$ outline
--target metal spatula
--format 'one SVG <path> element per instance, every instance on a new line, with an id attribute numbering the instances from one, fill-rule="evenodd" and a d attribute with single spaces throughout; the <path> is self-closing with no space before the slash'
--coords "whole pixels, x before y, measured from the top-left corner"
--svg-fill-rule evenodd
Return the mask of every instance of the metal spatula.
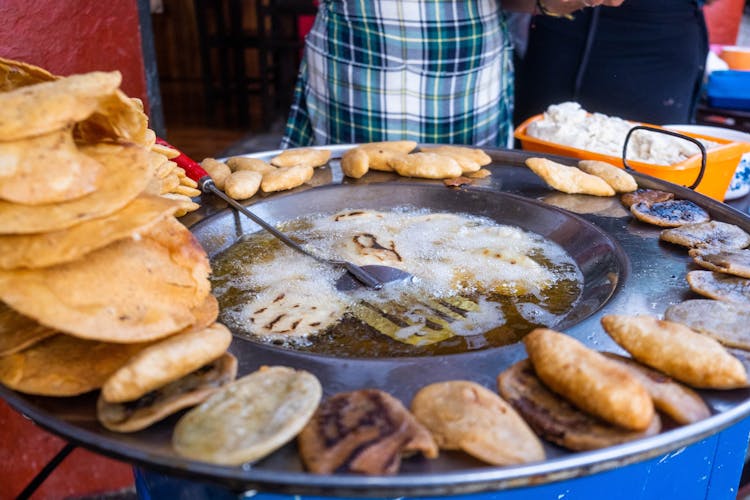
<path id="1" fill-rule="evenodd" d="M 205 193 L 210 193 L 219 197 L 231 206 L 252 220 L 285 244 L 300 253 L 310 257 L 320 262 L 344 268 L 347 272 L 336 283 L 337 290 L 348 291 L 364 286 L 375 289 L 380 289 L 387 283 L 409 279 L 412 275 L 399 269 L 387 266 L 377 265 L 370 265 L 360 266 L 348 261 L 327 259 L 307 250 L 292 240 L 285 234 L 249 210 L 241 204 L 228 196 L 217 187 L 207 172 L 196 162 L 180 151 L 180 155 L 172 160 L 185 170 L 187 176 L 198 184 L 198 188 Z M 179 151 L 164 140 L 157 139 L 158 143 Z"/>

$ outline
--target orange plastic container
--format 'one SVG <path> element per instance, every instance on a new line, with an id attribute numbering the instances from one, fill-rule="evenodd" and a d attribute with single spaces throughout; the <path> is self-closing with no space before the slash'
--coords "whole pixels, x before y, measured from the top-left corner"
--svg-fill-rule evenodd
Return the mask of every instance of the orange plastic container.
<path id="1" fill-rule="evenodd" d="M 688 136 L 707 140 L 721 144 L 720 146 L 707 150 L 706 170 L 700 184 L 694 189 L 700 193 L 720 201 L 724 200 L 725 194 L 743 154 L 750 151 L 750 144 L 693 133 L 683 133 Z M 528 119 L 516 128 L 514 135 L 520 142 L 524 150 L 560 155 L 580 159 L 601 160 L 623 168 L 622 158 L 576 148 L 531 137 L 526 132 L 528 127 L 532 122 L 542 119 L 543 115 L 539 114 Z M 651 164 L 628 159 L 628 165 L 638 172 L 653 176 L 683 186 L 691 186 L 700 174 L 701 154 L 699 153 L 681 162 L 670 165 Z"/>

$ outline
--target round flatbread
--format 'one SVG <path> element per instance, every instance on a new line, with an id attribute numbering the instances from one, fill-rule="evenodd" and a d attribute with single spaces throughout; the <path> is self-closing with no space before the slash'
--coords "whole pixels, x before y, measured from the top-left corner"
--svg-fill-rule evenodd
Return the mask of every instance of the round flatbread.
<path id="1" fill-rule="evenodd" d="M 548 389 L 535 374 L 532 364 L 529 360 L 522 360 L 501 373 L 498 378 L 498 386 L 500 393 L 522 416 L 535 432 L 546 440 L 573 451 L 581 451 L 597 449 L 615 445 L 657 434 L 661 429 L 661 423 L 658 414 L 654 414 L 651 423 L 645 431 L 632 431 L 607 423 L 580 410 L 560 396 Z"/>
<path id="2" fill-rule="evenodd" d="M 18 313 L 1 302 L 0 303 L 0 356 L 5 356 L 16 353 L 58 333 L 57 331 L 44 326 L 29 318 Z"/>
<path id="3" fill-rule="evenodd" d="M 36 268 L 47 267 L 76 260 L 91 252 L 118 240 L 130 237 L 151 227 L 165 217 L 172 214 L 184 205 L 181 201 L 167 199 L 162 197 L 142 194 L 121 209 L 107 216 L 86 221 L 66 229 L 42 233 L 0 235 L 0 269 Z"/>
<path id="4" fill-rule="evenodd" d="M 691 290 L 699 294 L 709 298 L 741 304 L 746 307 L 750 305 L 750 279 L 725 274 L 716 272 L 696 270 L 688 272 L 686 278 Z"/>
<path id="5" fill-rule="evenodd" d="M 641 202 L 648 204 L 672 200 L 675 197 L 673 193 L 658 190 L 648 189 L 644 189 L 640 188 L 633 192 L 623 194 L 621 197 L 621 201 L 628 209 L 634 204 Z"/>
<path id="6" fill-rule="evenodd" d="M 82 394 L 98 388 L 132 356 L 147 346 L 147 343 L 127 344 L 120 344 L 91 341 L 60 334 L 44 340 L 20 352 L 0 358 L 0 382 L 12 389 L 23 393 L 48 396 L 72 396 Z"/>
<path id="7" fill-rule="evenodd" d="M 236 465 L 257 460 L 271 453 L 295 437 L 307 423 L 317 407 L 322 395 L 322 388 L 317 378 L 308 372 L 281 366 L 263 368 L 228 385 L 182 417 L 174 428 L 172 443 L 177 453 L 188 458 L 225 465 Z"/>
<path id="8" fill-rule="evenodd" d="M 44 135 L 8 142 L 0 142 L 0 198 L 15 203 L 35 205 L 73 200 L 92 192 L 100 185 L 103 167 L 98 161 L 80 152 L 73 140 L 71 126 Z"/>
<path id="9" fill-rule="evenodd" d="M 30 206 L 0 201 L 0 234 L 22 234 L 46 232 L 60 230 L 91 219 L 108 215 L 123 207 L 143 191 L 154 173 L 145 150 L 132 144 L 102 144 L 80 148 L 82 152 L 98 162 L 104 167 L 99 188 L 88 195 L 66 202 Z"/>
<path id="10" fill-rule="evenodd" d="M 713 250 L 726 249 L 741 249 L 750 245 L 750 234 L 735 225 L 717 221 L 710 221 L 701 223 L 683 225 L 673 229 L 663 230 L 660 234 L 661 240 L 691 248 L 709 248 Z"/>
<path id="11" fill-rule="evenodd" d="M 394 474 L 398 472 L 402 455 L 418 451 L 428 458 L 437 458 L 438 448 L 430 433 L 408 411 L 399 400 L 380 390 L 374 389 L 363 389 L 356 391 L 336 394 L 322 403 L 298 438 L 300 454 L 307 469 L 314 473 L 327 474 L 344 471 L 374 475 Z"/>
<path id="12" fill-rule="evenodd" d="M 697 299 L 685 301 L 668 307 L 663 315 L 666 320 L 682 324 L 700 333 L 710 336 L 726 346 L 750 350 L 750 308 L 739 304 L 715 300 Z"/>
<path id="13" fill-rule="evenodd" d="M 0 299 L 21 313 L 32 318 L 49 327 L 84 338 L 117 342 L 140 342 L 164 337 L 194 323 L 195 319 L 192 309 L 202 304 L 210 291 L 209 275 L 210 267 L 205 252 L 189 230 L 173 218 L 166 218 L 136 239 L 130 238 L 118 241 L 72 262 L 40 269 L 0 271 Z"/>
<path id="14" fill-rule="evenodd" d="M 481 460 L 494 465 L 507 465 L 537 461 L 545 459 L 544 449 L 538 438 L 513 408 L 496 394 L 476 383 L 469 381 L 456 380 L 431 384 L 418 391 L 411 402 L 411 409 L 418 421 L 430 431 L 441 449 L 460 449 Z"/>
<path id="15" fill-rule="evenodd" d="M 0 57 L 0 92 L 5 92 L 26 86 L 53 80 L 57 78 L 47 71 L 39 67 L 19 61 L 12 60 Z"/>
<path id="16" fill-rule="evenodd" d="M 226 327 L 218 322 L 205 329 L 189 331 L 171 336 L 156 343 L 138 353 L 108 379 L 102 387 L 102 398 L 109 403 L 120 403 L 137 399 L 147 393 L 182 377 L 222 355 L 231 344 L 232 336 Z"/>
<path id="17" fill-rule="evenodd" d="M 86 119 L 76 124 L 74 130 L 74 136 L 78 142 L 91 144 L 103 141 L 124 141 L 131 142 L 148 149 L 154 144 L 155 138 L 154 132 L 148 128 L 148 116 L 144 113 L 142 105 L 139 100 L 129 97 L 120 90 L 100 99 L 93 113 Z"/>
<path id="18" fill-rule="evenodd" d="M 688 252 L 695 263 L 706 269 L 745 278 L 750 278 L 750 249 L 717 249 L 710 247 L 705 249 L 693 249 Z"/>
<path id="19" fill-rule="evenodd" d="M 47 133 L 60 129 L 72 123 L 84 120 L 96 110 L 102 98 L 115 92 L 121 83 L 121 73 L 116 72 L 94 72 L 66 77 L 25 86 L 6 92 L 0 93 L 0 136 L 6 142 Z"/>
<path id="20" fill-rule="evenodd" d="M 143 429 L 182 409 L 197 405 L 224 386 L 235 379 L 237 368 L 237 359 L 228 352 L 217 359 L 178 379 L 134 401 L 123 403 L 107 403 L 100 394 L 97 404 L 97 418 L 105 428 L 118 432 L 135 432 Z"/>
<path id="21" fill-rule="evenodd" d="M 710 217 L 708 213 L 696 204 L 688 200 L 670 200 L 668 201 L 651 203 L 645 202 L 637 202 L 630 206 L 630 210 L 634 217 L 643 222 L 662 227 L 678 227 L 687 224 L 710 221 Z"/>

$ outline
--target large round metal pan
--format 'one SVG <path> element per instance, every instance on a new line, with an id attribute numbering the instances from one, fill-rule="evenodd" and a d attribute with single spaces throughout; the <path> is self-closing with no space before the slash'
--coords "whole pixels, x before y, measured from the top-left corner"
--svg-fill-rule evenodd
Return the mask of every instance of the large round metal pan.
<path id="1" fill-rule="evenodd" d="M 336 159 L 318 171 L 310 186 L 255 201 L 251 209 L 274 223 L 312 213 L 326 213 L 348 208 L 386 209 L 391 207 L 414 206 L 440 211 L 475 213 L 539 233 L 560 243 L 580 265 L 586 278 L 582 301 L 557 327 L 595 349 L 623 352 L 604 333 L 598 321 L 604 313 L 660 315 L 669 305 L 693 297 L 684 277 L 691 266 L 686 250 L 658 242 L 659 229 L 634 220 L 617 199 L 567 195 L 552 191 L 522 164 L 529 155 L 520 151 L 490 150 L 492 176 L 460 188 L 446 188 L 441 182 L 404 179 L 389 174 L 371 173 L 359 180 L 343 179 Z M 108 455 L 168 473 L 220 483 L 230 488 L 347 496 L 409 496 L 502 490 L 581 476 L 662 455 L 721 431 L 750 413 L 750 390 L 702 391 L 702 395 L 713 411 L 713 416 L 695 424 L 669 429 L 656 436 L 596 451 L 571 453 L 548 444 L 547 461 L 508 467 L 491 467 L 457 452 L 443 452 L 438 460 L 407 459 L 396 476 L 378 477 L 338 474 L 319 476 L 304 472 L 293 442 L 250 467 L 224 467 L 180 458 L 170 447 L 171 432 L 178 415 L 135 434 L 118 434 L 107 431 L 95 421 L 95 394 L 72 398 L 33 397 L 0 388 L 0 395 L 39 424 L 68 439 Z M 453 379 L 472 379 L 494 390 L 497 374 L 526 355 L 521 343 L 453 355 L 374 359 L 332 357 L 289 350 L 236 337 L 230 349 L 240 359 L 239 374 L 244 375 L 263 365 L 281 364 L 309 370 L 320 379 L 326 395 L 357 388 L 376 387 L 390 392 L 408 405 L 415 391 L 431 382 Z M 256 225 L 212 200 L 204 200 L 203 209 L 185 219 L 211 256 L 218 253 L 242 235 L 260 230 Z M 637 174 L 640 186 L 674 191 L 678 198 L 691 199 L 709 211 L 713 219 L 733 223 L 750 232 L 750 219 L 727 206 L 683 188 Z M 346 149 L 345 145 L 332 148 L 335 159 Z"/>

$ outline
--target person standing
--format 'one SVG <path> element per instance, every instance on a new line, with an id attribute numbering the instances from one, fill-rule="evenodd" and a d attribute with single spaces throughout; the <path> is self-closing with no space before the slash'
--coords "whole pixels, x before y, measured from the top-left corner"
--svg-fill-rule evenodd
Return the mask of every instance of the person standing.
<path id="1" fill-rule="evenodd" d="M 696 0 L 628 0 L 617 9 L 605 6 L 577 11 L 570 19 L 534 16 L 529 29 L 527 50 L 516 74 L 516 95 L 515 120 L 516 124 L 545 110 L 549 105 L 567 101 L 577 101 L 584 109 L 630 120 L 659 124 L 692 122 L 700 94 L 708 51 L 708 39 L 701 1 Z"/>
<path id="2" fill-rule="evenodd" d="M 306 38 L 305 50 L 282 147 L 395 140 L 487 146 L 508 146 L 512 131 L 513 83 L 512 48 L 500 7 L 529 12 L 536 9 L 550 16 L 566 14 L 591 5 L 619 5 L 624 0 L 507 0 L 501 3 L 495 0 L 322 0 L 311 31 Z"/>

